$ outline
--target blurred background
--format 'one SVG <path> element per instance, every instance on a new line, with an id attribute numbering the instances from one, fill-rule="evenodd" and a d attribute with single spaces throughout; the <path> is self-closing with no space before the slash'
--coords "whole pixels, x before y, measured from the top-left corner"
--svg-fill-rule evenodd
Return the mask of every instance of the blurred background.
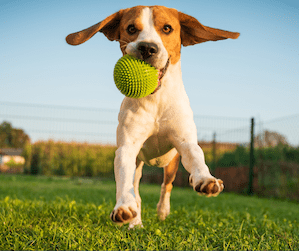
<path id="1" fill-rule="evenodd" d="M 67 35 L 97 23 L 118 10 L 138 5 L 162 5 L 175 8 L 198 19 L 203 25 L 242 33 L 238 39 L 204 43 L 182 48 L 182 68 L 184 84 L 195 116 L 199 144 L 205 150 L 206 160 L 213 171 L 224 180 L 228 190 L 243 192 L 248 190 L 250 158 L 250 143 L 254 145 L 255 173 L 253 185 L 256 193 L 269 196 L 294 198 L 299 189 L 299 92 L 298 39 L 299 2 L 286 0 L 242 1 L 231 0 L 225 1 L 102 1 L 88 0 L 84 1 L 2 0 L 0 4 L 0 148 L 0 171 L 50 175 L 87 176 L 112 176 L 118 111 L 123 98 L 113 82 L 113 69 L 116 62 L 122 55 L 117 42 L 110 42 L 100 33 L 80 46 L 70 46 L 64 41 Z M 150 181 L 153 175 L 161 175 L 161 169 L 146 169 L 144 179 Z M 182 185 L 186 185 L 187 173 L 181 173 Z M 255 119 L 252 133 L 251 118 Z"/>

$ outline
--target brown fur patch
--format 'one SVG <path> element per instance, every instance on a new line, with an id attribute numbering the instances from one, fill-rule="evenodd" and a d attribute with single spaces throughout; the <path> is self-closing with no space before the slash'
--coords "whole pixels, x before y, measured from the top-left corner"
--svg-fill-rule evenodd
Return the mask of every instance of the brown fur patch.
<path id="1" fill-rule="evenodd" d="M 174 9 L 163 7 L 165 6 L 152 6 L 153 12 L 153 19 L 156 31 L 160 36 L 162 40 L 164 46 L 168 52 L 171 58 L 170 63 L 174 64 L 178 62 L 180 58 L 181 43 L 180 32 L 180 25 L 178 17 L 178 11 Z M 163 30 L 164 25 L 170 25 L 173 29 L 172 33 L 166 34 L 163 31 Z"/>
<path id="2" fill-rule="evenodd" d="M 136 6 L 136 7 L 125 9 L 120 24 L 120 41 L 119 39 L 121 51 L 122 51 L 124 55 L 127 44 L 131 42 L 136 40 L 140 32 L 143 28 L 143 25 L 141 19 L 141 15 L 142 9 L 146 6 Z M 127 29 L 128 26 L 133 24 L 135 26 L 138 31 L 134 34 L 132 35 L 128 34 Z"/>
<path id="3" fill-rule="evenodd" d="M 171 192 L 173 186 L 172 183 L 174 180 L 175 179 L 179 164 L 180 160 L 180 156 L 178 152 L 176 155 L 171 161 L 168 165 L 169 166 L 164 167 L 164 183 L 166 190 L 166 192 Z"/>

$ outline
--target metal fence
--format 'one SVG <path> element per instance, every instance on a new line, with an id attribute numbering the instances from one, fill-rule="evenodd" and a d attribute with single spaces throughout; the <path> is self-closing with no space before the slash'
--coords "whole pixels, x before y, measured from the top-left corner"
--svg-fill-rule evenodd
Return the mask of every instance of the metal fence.
<path id="1" fill-rule="evenodd" d="M 116 130 L 118 122 L 118 110 L 110 109 L 82 108 L 76 107 L 56 106 L 29 104 L 6 102 L 0 102 L 0 124 L 5 121 L 10 123 L 13 127 L 23 129 L 29 136 L 32 142 L 43 140 L 71 141 L 82 142 L 107 144 L 115 144 L 116 140 Z M 249 142 L 249 119 L 243 118 L 233 118 L 209 116 L 201 116 L 195 115 L 194 119 L 197 126 L 199 141 L 212 141 L 215 132 L 217 135 L 217 141 L 224 142 L 235 142 L 241 144 Z"/>
<path id="2" fill-rule="evenodd" d="M 257 128 L 257 134 L 259 140 L 256 143 L 255 147 L 269 147 L 274 146 L 280 141 L 285 144 L 287 144 L 293 147 L 299 147 L 299 114 L 278 118 L 272 120 L 266 121 L 258 121 L 256 128 Z"/>
<path id="3" fill-rule="evenodd" d="M 75 107 L 28 104 L 8 102 L 0 102 L 0 124 L 5 121 L 10 123 L 13 127 L 23 129 L 29 136 L 32 142 L 51 139 L 57 141 L 70 141 L 116 145 L 116 130 L 118 122 L 118 110 L 114 109 L 83 108 Z M 195 115 L 194 120 L 196 124 L 198 133 L 198 140 L 201 142 L 212 142 L 213 140 L 219 143 L 231 143 L 241 145 L 248 145 L 250 141 L 250 124 L 251 118 L 236 118 L 213 116 L 205 116 Z M 295 147 L 299 146 L 299 114 L 296 115 L 267 121 L 263 121 L 260 119 L 255 119 L 255 147 L 274 146 L 280 141 L 284 142 L 289 145 Z"/>
<path id="4" fill-rule="evenodd" d="M 225 183 L 227 190 L 242 192 L 246 191 L 269 195 L 274 195 L 278 197 L 282 194 L 292 195 L 295 199 L 299 188 L 299 161 L 290 163 L 270 162 L 255 154 L 257 164 L 253 167 L 254 162 L 248 160 L 247 166 L 235 168 L 218 168 L 216 161 L 227 151 L 232 152 L 240 145 L 249 149 L 253 139 L 251 150 L 257 151 L 261 149 L 272 152 L 273 157 L 279 150 L 277 146 L 281 144 L 296 149 L 290 154 L 298 155 L 299 147 L 299 114 L 292 116 L 280 118 L 269 121 L 264 121 L 255 118 L 255 127 L 251 134 L 251 118 L 235 118 L 195 115 L 194 119 L 197 127 L 199 143 L 205 151 L 206 160 L 214 172 L 217 167 L 217 177 L 227 179 Z M 22 129 L 30 138 L 31 142 L 52 140 L 56 141 L 116 145 L 116 130 L 118 122 L 118 110 L 55 106 L 16 103 L 8 102 L 0 102 L 0 125 L 4 122 L 10 123 L 13 128 Z M 299 159 L 299 156 L 294 156 L 294 159 Z M 251 162 L 251 168 L 248 167 Z"/>
<path id="5" fill-rule="evenodd" d="M 50 140 L 71 142 L 69 141 L 106 144 L 110 144 L 115 145 L 116 140 L 115 140 L 118 110 L 106 109 L 84 108 L 75 107 L 55 106 L 29 104 L 13 103 L 5 103 L 0 103 L 0 124 L 4 121 L 9 122 L 15 128 L 23 129 L 29 136 L 32 142 Z"/>

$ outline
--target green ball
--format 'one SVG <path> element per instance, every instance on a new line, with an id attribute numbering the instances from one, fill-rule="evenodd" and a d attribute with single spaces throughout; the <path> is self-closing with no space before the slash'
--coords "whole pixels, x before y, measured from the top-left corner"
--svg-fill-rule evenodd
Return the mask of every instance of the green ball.
<path id="1" fill-rule="evenodd" d="M 140 98 L 145 97 L 154 92 L 158 85 L 158 81 L 159 71 L 154 67 L 144 61 L 141 60 L 127 54 L 118 60 L 115 66 L 114 71 L 114 80 L 117 87 L 121 92 L 123 94 L 128 97 L 135 98 Z"/>

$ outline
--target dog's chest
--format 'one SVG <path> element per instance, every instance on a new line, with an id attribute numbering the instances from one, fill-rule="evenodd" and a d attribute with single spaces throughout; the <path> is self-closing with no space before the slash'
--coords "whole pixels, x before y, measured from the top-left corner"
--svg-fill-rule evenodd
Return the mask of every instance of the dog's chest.
<path id="1" fill-rule="evenodd" d="M 146 141 L 140 151 L 138 157 L 140 160 L 144 161 L 146 165 L 159 167 L 163 167 L 167 166 L 177 153 L 177 151 L 171 143 L 167 140 L 166 136 L 158 135 L 154 135 L 149 138 Z"/>

